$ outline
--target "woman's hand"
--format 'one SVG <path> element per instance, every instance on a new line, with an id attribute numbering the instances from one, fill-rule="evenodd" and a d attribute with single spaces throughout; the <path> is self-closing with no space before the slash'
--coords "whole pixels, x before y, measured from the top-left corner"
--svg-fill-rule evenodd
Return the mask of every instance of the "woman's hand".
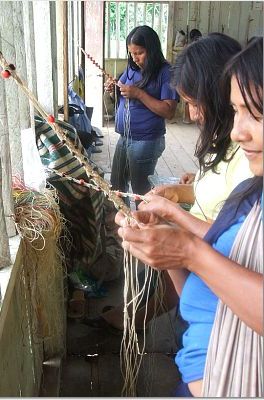
<path id="1" fill-rule="evenodd" d="M 106 82 L 104 84 L 104 88 L 106 92 L 111 93 L 115 90 L 114 89 L 115 82 L 112 78 L 108 78 Z"/>
<path id="2" fill-rule="evenodd" d="M 122 211 L 118 211 L 115 217 L 115 220 L 116 224 L 122 227 L 130 226 L 136 229 L 139 229 L 141 224 L 142 225 L 146 224 L 151 225 L 156 225 L 161 223 L 161 219 L 156 215 L 153 213 L 141 211 L 138 211 L 132 212 L 132 218 L 130 222 L 129 222 L 127 217 L 124 215 Z"/>
<path id="3" fill-rule="evenodd" d="M 180 178 L 179 183 L 180 184 L 192 184 L 194 182 L 195 178 L 195 174 L 193 173 L 186 173 Z"/>
<path id="4" fill-rule="evenodd" d="M 123 84 L 119 81 L 118 80 L 118 85 L 120 88 L 120 92 L 123 97 L 126 98 L 131 99 L 129 98 L 139 99 L 142 89 L 139 88 L 133 85 L 127 85 Z"/>
<path id="5" fill-rule="evenodd" d="M 173 195 L 174 191 L 168 191 L 160 189 L 159 195 L 153 194 L 154 188 L 151 192 L 147 193 L 144 197 L 146 201 L 140 203 L 138 207 L 139 211 L 150 212 L 156 214 L 160 218 L 164 220 L 171 221 L 176 221 L 174 216 L 177 211 L 178 205 L 173 201 L 169 200 L 166 196 L 162 196 L 163 194 L 169 196 L 169 198 L 173 198 L 175 201 L 179 199 Z M 156 190 L 159 191 L 159 189 Z"/>
<path id="6" fill-rule="evenodd" d="M 182 269 L 184 265 L 188 265 L 189 258 L 193 256 L 195 248 L 194 243 L 195 236 L 170 225 L 160 224 L 156 214 L 137 211 L 133 213 L 133 217 L 137 220 L 138 225 L 128 226 L 126 218 L 119 212 L 116 216 L 116 222 L 121 226 L 118 230 L 119 236 L 123 239 L 122 246 L 137 258 L 146 264 L 158 269 Z"/>
<path id="7" fill-rule="evenodd" d="M 179 202 L 178 185 L 172 184 L 170 185 L 162 185 L 154 187 L 151 191 L 147 193 L 147 195 L 152 194 L 160 196 L 175 203 Z"/>

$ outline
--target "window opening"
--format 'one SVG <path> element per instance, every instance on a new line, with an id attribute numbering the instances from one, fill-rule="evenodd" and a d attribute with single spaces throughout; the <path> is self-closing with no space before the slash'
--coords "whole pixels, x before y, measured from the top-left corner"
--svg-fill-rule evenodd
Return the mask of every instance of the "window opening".
<path id="1" fill-rule="evenodd" d="M 110 58 L 115 59 L 122 58 L 126 58 L 126 38 L 129 32 L 135 27 L 139 25 L 147 25 L 153 28 L 159 36 L 161 42 L 163 54 L 166 58 L 167 48 L 168 13 L 169 6 L 168 2 L 116 2 L 106 2 L 105 15 L 105 39 L 106 43 L 105 50 L 105 58 Z"/>

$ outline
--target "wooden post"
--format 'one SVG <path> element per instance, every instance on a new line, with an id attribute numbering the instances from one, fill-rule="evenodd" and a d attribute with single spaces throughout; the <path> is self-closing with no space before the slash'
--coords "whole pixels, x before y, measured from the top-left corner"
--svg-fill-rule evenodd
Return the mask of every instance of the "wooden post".
<path id="1" fill-rule="evenodd" d="M 55 12 L 52 2 L 42 1 L 34 1 L 33 4 L 34 31 L 35 39 L 35 48 L 37 87 L 38 100 L 49 114 L 56 114 L 56 94 L 57 88 L 54 83 L 57 82 L 56 77 L 57 73 L 56 50 L 53 45 L 53 42 L 56 43 L 56 31 L 54 36 L 54 23 L 52 13 Z"/>
<path id="2" fill-rule="evenodd" d="M 3 187 L 2 182 L 2 170 L 1 157 L 0 160 L 0 269 L 6 267 L 11 264 L 10 252 L 9 247 L 9 242 L 7 233 L 6 224 L 4 213 L 3 201 L 2 196 L 2 191 Z"/>
<path id="3" fill-rule="evenodd" d="M 16 174 L 18 173 L 23 176 L 22 156 L 20 134 L 21 123 L 20 116 L 20 101 L 22 98 L 18 93 L 17 85 L 11 80 L 6 79 L 4 85 L 7 93 L 5 106 L 6 108 L 4 115 L 7 119 L 10 137 L 9 138 L 10 141 L 12 173 Z M 1 47 L 2 52 L 10 62 L 16 65 L 17 60 L 16 57 L 16 47 L 20 45 L 23 50 L 24 46 L 23 41 L 16 45 L 15 44 L 13 13 L 16 14 L 16 4 L 19 2 L 13 2 L 9 1 L 5 2 L 0 1 L 0 25 Z M 1 89 L 1 99 L 0 104 L 2 101 L 3 97 Z M 21 29 L 18 23 L 17 29 Z M 6 162 L 3 162 L 3 166 L 5 166 Z M 18 61 L 20 64 L 19 57 L 18 57 Z M 4 114 L 1 111 L 0 115 Z M 3 107 L 2 103 L 0 107 Z"/>
<path id="4" fill-rule="evenodd" d="M 6 85 L 4 80 L 0 77 L 0 91 L 1 95 L 0 108 L 0 160 L 2 163 L 0 178 L 1 183 L 0 188 L 1 203 L 0 208 L 2 229 L 5 227 L 8 236 L 11 237 L 16 235 L 16 231 L 14 223 L 10 216 L 12 214 L 14 214 L 14 210 L 12 194 L 12 176 L 11 159 L 9 139 L 9 132 L 7 111 L 6 96 Z M 0 237 L 4 236 L 4 234 L 0 228 Z M 1 38 L 0 40 L 0 47 L 1 45 Z M 1 245 L 0 250 L 1 252 Z M 14 87 L 14 81 L 13 84 Z M 1 237 L 0 240 L 1 243 Z"/>
<path id="5" fill-rule="evenodd" d="M 15 62 L 16 68 L 24 79 L 27 79 L 27 70 L 25 50 L 24 22 L 23 21 L 23 2 L 19 1 L 17 2 L 12 2 L 13 8 L 13 15 L 14 37 L 14 44 L 15 48 L 16 58 Z M 29 102 L 27 98 L 24 93 L 18 90 L 18 95 L 19 107 L 18 112 L 20 120 L 20 129 L 26 129 L 30 127 L 30 115 Z"/>
<path id="6" fill-rule="evenodd" d="M 56 1 L 56 8 L 57 30 L 57 60 L 58 82 L 58 104 L 64 106 L 64 120 L 68 122 L 68 43 L 67 20 L 68 20 L 67 13 L 67 2 L 63 1 Z"/>
<path id="7" fill-rule="evenodd" d="M 85 49 L 96 61 L 99 65 L 103 66 L 104 54 L 104 10 L 104 2 L 98 1 L 84 1 L 85 13 L 84 17 L 85 23 Z M 101 72 L 86 57 L 85 62 L 85 105 L 94 107 L 92 124 L 99 127 L 103 127 L 103 78 Z"/>
<path id="8" fill-rule="evenodd" d="M 24 30 L 25 46 L 26 68 L 27 72 L 27 76 L 26 76 L 29 89 L 37 96 L 37 86 L 36 84 L 37 80 L 36 75 L 35 52 L 34 50 L 35 46 L 34 30 L 33 19 L 33 7 L 32 2 L 23 2 L 23 14 Z M 33 130 L 35 125 L 34 122 L 34 115 L 35 113 L 33 105 L 30 102 L 30 108 L 31 126 Z"/>

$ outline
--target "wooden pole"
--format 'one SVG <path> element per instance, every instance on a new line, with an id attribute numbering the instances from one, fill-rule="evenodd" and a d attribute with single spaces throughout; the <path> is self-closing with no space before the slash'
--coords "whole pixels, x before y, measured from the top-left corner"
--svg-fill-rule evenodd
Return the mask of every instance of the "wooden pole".
<path id="1" fill-rule="evenodd" d="M 1 157 L 0 160 L 0 269 L 6 267 L 11 264 L 10 250 L 9 247 L 9 241 L 7 233 L 5 217 L 4 212 L 3 200 L 2 195 L 2 191 L 3 187 L 2 182 L 2 168 Z"/>
<path id="2" fill-rule="evenodd" d="M 63 74 L 64 78 L 63 82 L 64 100 L 64 121 L 68 121 L 69 116 L 68 107 L 68 27 L 68 14 L 67 16 L 68 9 L 68 5 L 66 1 L 63 1 L 62 7 L 63 13 Z"/>

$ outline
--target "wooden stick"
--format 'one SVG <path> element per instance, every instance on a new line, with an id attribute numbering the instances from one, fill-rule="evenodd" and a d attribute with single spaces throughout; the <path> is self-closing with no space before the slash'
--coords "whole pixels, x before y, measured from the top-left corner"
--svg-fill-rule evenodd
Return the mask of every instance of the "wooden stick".
<path id="1" fill-rule="evenodd" d="M 55 121 L 54 117 L 47 114 L 47 113 L 42 107 L 32 92 L 28 89 L 27 85 L 23 82 L 16 72 L 15 68 L 12 64 L 8 64 L 2 53 L 0 51 L 0 65 L 4 71 L 8 71 L 10 77 L 14 79 L 17 84 L 26 95 L 40 114 L 47 122 L 58 136 L 62 143 L 66 145 L 72 154 L 81 164 L 84 168 L 87 174 L 98 189 L 102 190 L 111 202 L 112 201 L 117 209 L 122 211 L 128 218 L 131 218 L 131 211 L 127 205 L 124 202 L 121 197 L 118 196 L 115 191 L 111 190 L 111 185 L 98 174 L 93 168 L 90 164 L 87 157 L 83 155 L 79 149 L 74 146 L 69 139 L 67 131 L 62 129 Z"/>
<path id="2" fill-rule="evenodd" d="M 98 69 L 102 71 L 103 74 L 112 80 L 116 86 L 118 81 L 108 73 L 97 63 L 95 59 L 82 48 L 79 46 L 78 46 L 83 53 Z"/>

